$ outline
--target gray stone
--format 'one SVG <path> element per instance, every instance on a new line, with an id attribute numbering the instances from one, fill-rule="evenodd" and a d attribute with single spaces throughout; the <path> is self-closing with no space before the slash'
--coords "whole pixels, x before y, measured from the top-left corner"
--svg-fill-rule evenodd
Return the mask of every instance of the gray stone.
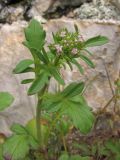
<path id="1" fill-rule="evenodd" d="M 62 75 L 66 80 L 66 84 L 72 81 L 83 80 L 88 84 L 90 80 L 94 79 L 93 81 L 86 91 L 85 94 L 88 100 L 90 106 L 95 110 L 104 106 L 112 96 L 111 90 L 108 81 L 102 59 L 104 59 L 109 72 L 112 83 L 117 79 L 120 68 L 120 23 L 111 21 L 107 22 L 103 21 L 93 21 L 67 20 L 63 19 L 61 20 L 56 20 L 47 22 L 44 27 L 47 32 L 47 43 L 51 42 L 51 33 L 56 31 L 62 27 L 67 27 L 70 31 L 74 31 L 74 24 L 77 24 L 82 34 L 84 39 L 99 35 L 104 35 L 108 37 L 110 41 L 109 43 L 105 45 L 100 47 L 90 48 L 89 50 L 94 53 L 92 59 L 96 65 L 96 69 L 91 69 L 87 67 L 84 63 L 82 63 L 85 69 L 85 75 L 83 76 L 79 74 L 75 67 L 72 73 L 70 70 L 62 71 Z M 15 22 L 11 25 L 6 24 L 6 25 L 1 26 L 0 33 L 0 91 L 8 91 L 15 96 L 15 100 L 12 106 L 8 109 L 0 114 L 0 132 L 5 132 L 6 134 L 10 134 L 9 126 L 13 123 L 17 123 L 19 122 L 25 124 L 27 120 L 35 116 L 35 104 L 36 102 L 34 97 L 28 97 L 26 92 L 29 86 L 30 85 L 20 85 L 21 80 L 27 77 L 31 77 L 34 75 L 30 74 L 14 75 L 13 76 L 12 71 L 16 64 L 22 59 L 27 58 L 31 58 L 28 50 L 21 44 L 24 39 L 23 29 L 27 24 L 24 20 L 19 22 Z M 54 83 L 52 83 L 52 89 L 55 88 Z M 107 48 L 106 53 L 104 50 Z"/>
<path id="2" fill-rule="evenodd" d="M 81 6 L 78 8 L 74 10 L 74 14 L 76 15 L 76 18 L 85 19 L 101 19 L 99 20 L 103 19 L 110 20 L 108 19 L 120 20 L 120 11 L 115 5 L 115 3 L 111 3 L 111 1 L 108 2 L 107 0 L 105 1 L 100 0 L 96 0 L 96 4 L 94 1 L 90 3 L 85 3 Z"/>

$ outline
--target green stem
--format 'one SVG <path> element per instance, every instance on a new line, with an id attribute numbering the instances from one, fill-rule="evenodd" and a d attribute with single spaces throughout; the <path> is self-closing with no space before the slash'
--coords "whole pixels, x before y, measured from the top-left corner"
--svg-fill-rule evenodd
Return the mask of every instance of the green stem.
<path id="1" fill-rule="evenodd" d="M 36 112 L 36 124 L 37 132 L 37 136 L 39 144 L 40 146 L 41 142 L 41 137 L 42 139 L 41 134 L 41 111 L 42 111 L 41 107 L 42 101 L 42 97 L 48 87 L 48 85 L 45 85 L 42 91 L 37 94 L 38 102 Z"/>
<path id="2" fill-rule="evenodd" d="M 38 97 L 38 102 L 36 112 L 36 122 L 37 132 L 37 136 L 39 144 L 41 143 L 41 101 L 43 100 L 39 99 L 39 95 Z"/>

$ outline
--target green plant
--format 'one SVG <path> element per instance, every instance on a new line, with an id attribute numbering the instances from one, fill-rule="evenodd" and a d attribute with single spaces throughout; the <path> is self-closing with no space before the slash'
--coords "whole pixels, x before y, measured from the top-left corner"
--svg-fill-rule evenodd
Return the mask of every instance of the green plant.
<path id="1" fill-rule="evenodd" d="M 14 100 L 13 96 L 9 93 L 7 92 L 0 92 L 0 111 L 2 111 L 8 107 L 12 104 Z"/>
<path id="2" fill-rule="evenodd" d="M 0 92 L 0 112 L 1 112 L 11 105 L 13 103 L 14 99 L 12 95 L 10 93 L 6 92 Z M 6 136 L 2 133 L 0 133 L 0 160 L 3 160 L 3 143 L 5 142 Z"/>
<path id="3" fill-rule="evenodd" d="M 88 47 L 99 46 L 104 44 L 108 42 L 107 38 L 103 36 L 99 36 L 91 38 L 85 41 L 81 36 L 78 29 L 75 24 L 75 32 L 70 32 L 65 28 L 60 30 L 56 33 L 53 33 L 53 38 L 54 42 L 50 44 L 46 48 L 45 43 L 46 33 L 41 26 L 36 20 L 32 20 L 27 28 L 25 28 L 25 34 L 26 40 L 23 44 L 30 50 L 33 59 L 25 59 L 18 63 L 13 72 L 16 74 L 19 74 L 29 72 L 33 72 L 35 76 L 30 79 L 26 79 L 21 82 L 22 84 L 31 83 L 30 87 L 28 90 L 28 96 L 36 95 L 38 103 L 36 109 L 36 120 L 30 121 L 26 126 L 22 126 L 19 124 L 13 124 L 11 128 L 13 135 L 7 139 L 3 146 L 3 153 L 4 157 L 9 158 L 13 160 L 37 159 L 50 160 L 58 159 L 61 155 L 64 150 L 67 154 L 66 136 L 70 131 L 74 127 L 80 130 L 81 133 L 86 134 L 90 131 L 95 121 L 95 117 L 87 103 L 83 95 L 85 86 L 85 82 L 73 82 L 69 84 L 65 84 L 65 82 L 61 74 L 61 70 L 62 68 L 66 69 L 68 65 L 70 69 L 73 70 L 73 64 L 77 67 L 81 74 L 83 74 L 84 70 L 82 66 L 79 62 L 80 59 L 85 62 L 89 67 L 93 68 L 95 67 L 94 63 L 90 60 L 91 52 L 87 50 Z M 50 83 L 52 77 L 57 81 L 59 88 L 55 93 L 48 91 Z M 89 157 L 71 156 L 71 160 L 76 159 L 87 160 Z M 66 160 L 62 154 L 62 159 Z M 69 159 L 69 155 L 67 155 L 67 159 Z"/>

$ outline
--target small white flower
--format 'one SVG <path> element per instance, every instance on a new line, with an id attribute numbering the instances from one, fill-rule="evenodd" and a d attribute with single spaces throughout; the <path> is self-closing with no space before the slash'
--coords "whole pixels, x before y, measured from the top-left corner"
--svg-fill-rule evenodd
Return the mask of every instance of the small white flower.
<path id="1" fill-rule="evenodd" d="M 77 54 L 78 53 L 78 49 L 77 48 L 73 48 L 71 52 L 73 54 Z"/>
<path id="2" fill-rule="evenodd" d="M 55 48 L 57 52 L 57 53 L 61 53 L 62 51 L 62 45 L 61 47 L 58 43 L 57 45 L 56 43 Z"/>

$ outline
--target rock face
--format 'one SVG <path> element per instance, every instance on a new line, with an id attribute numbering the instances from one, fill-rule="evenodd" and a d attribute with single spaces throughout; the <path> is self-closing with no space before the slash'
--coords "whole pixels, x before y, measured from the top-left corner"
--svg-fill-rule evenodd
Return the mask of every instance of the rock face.
<path id="1" fill-rule="evenodd" d="M 74 10 L 74 14 L 75 14 L 77 18 L 82 19 L 103 19 L 110 20 L 108 19 L 120 20 L 120 11 L 118 7 L 116 6 L 119 6 L 117 2 L 116 0 L 116 2 L 114 1 L 115 2 L 108 0 L 103 0 L 105 1 L 99 0 L 95 0 L 95 3 L 94 1 L 90 3 L 85 3 L 81 6 L 78 8 Z"/>
<path id="2" fill-rule="evenodd" d="M 120 0 L 115 0 L 111 2 L 113 3 L 117 6 L 116 7 L 120 9 Z"/>
<path id="3" fill-rule="evenodd" d="M 30 19 L 32 17 L 29 17 L 27 13 L 31 6 L 31 1 L 27 0 L 4 0 L 6 1 L 2 0 L 0 2 L 0 23 L 12 23 L 14 21 L 26 19 Z"/>
<path id="4" fill-rule="evenodd" d="M 94 79 L 93 81 L 86 91 L 85 94 L 87 98 L 90 105 L 95 109 L 99 108 L 104 106 L 111 97 L 112 94 L 109 85 L 106 73 L 104 64 L 102 59 L 104 59 L 110 75 L 111 81 L 114 82 L 118 78 L 118 74 L 120 69 L 120 24 L 89 21 L 58 20 L 54 20 L 47 23 L 44 27 L 47 32 L 47 42 L 49 43 L 51 40 L 51 33 L 56 31 L 61 27 L 67 27 L 70 31 L 74 31 L 74 24 L 77 24 L 85 40 L 86 39 L 98 35 L 104 35 L 108 37 L 110 41 L 109 43 L 101 47 L 90 48 L 89 50 L 94 53 L 92 59 L 96 65 L 96 69 L 90 69 L 84 65 L 85 69 L 85 75 L 83 76 L 79 74 L 76 68 L 72 72 L 68 70 L 61 72 L 66 79 L 66 83 L 75 80 L 84 80 L 87 84 L 90 80 Z M 12 123 L 17 123 L 19 122 L 25 124 L 27 120 L 35 115 L 35 101 L 34 97 L 28 97 L 26 93 L 28 86 L 20 84 L 21 80 L 27 76 L 31 77 L 34 76 L 30 74 L 14 75 L 11 73 L 16 64 L 22 59 L 26 58 L 30 58 L 29 51 L 21 44 L 24 39 L 23 29 L 28 23 L 21 21 L 19 22 L 15 22 L 11 25 L 7 24 L 1 27 L 0 32 L 0 87 L 0 91 L 8 91 L 15 96 L 15 101 L 11 107 L 5 111 L 0 114 L 0 132 L 4 132 L 10 134 L 9 127 Z"/>

